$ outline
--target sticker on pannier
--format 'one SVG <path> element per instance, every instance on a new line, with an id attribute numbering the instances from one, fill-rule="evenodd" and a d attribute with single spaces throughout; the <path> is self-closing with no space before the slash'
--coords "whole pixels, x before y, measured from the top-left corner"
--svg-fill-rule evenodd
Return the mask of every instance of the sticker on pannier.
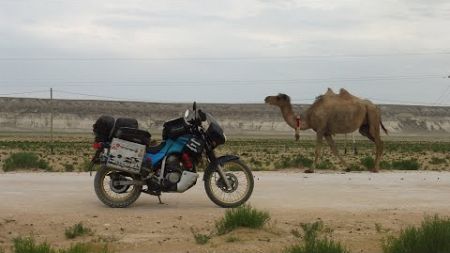
<path id="1" fill-rule="evenodd" d="M 131 173 L 136 174 L 140 172 L 141 167 L 145 153 L 146 147 L 140 144 L 131 142 L 116 138 L 113 138 L 111 143 L 110 150 L 108 154 L 107 167 L 119 170 L 126 171 Z"/>

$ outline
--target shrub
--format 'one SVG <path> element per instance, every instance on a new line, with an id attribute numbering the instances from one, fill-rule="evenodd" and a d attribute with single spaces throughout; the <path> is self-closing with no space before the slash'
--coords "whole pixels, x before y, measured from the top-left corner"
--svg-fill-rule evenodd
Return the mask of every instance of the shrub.
<path id="1" fill-rule="evenodd" d="M 392 164 L 390 162 L 386 161 L 381 161 L 380 163 L 380 167 L 381 169 L 385 169 L 387 170 L 392 169 Z"/>
<path id="2" fill-rule="evenodd" d="M 71 172 L 75 170 L 75 168 L 73 164 L 63 164 L 64 170 L 64 171 L 69 172 Z"/>
<path id="3" fill-rule="evenodd" d="M 216 228 L 219 235 L 227 233 L 239 227 L 243 227 L 255 229 L 261 228 L 263 226 L 270 220 L 270 214 L 264 211 L 260 211 L 254 208 L 249 205 L 242 205 L 241 207 L 226 210 L 225 215 L 222 219 L 216 222 Z"/>
<path id="4" fill-rule="evenodd" d="M 300 244 L 292 246 L 288 248 L 283 252 L 288 253 L 348 253 L 350 252 L 346 249 L 338 242 L 328 239 L 324 238 L 326 239 L 316 239 L 313 241 L 307 242 L 304 244 Z"/>
<path id="5" fill-rule="evenodd" d="M 314 163 L 313 162 L 312 160 L 301 155 L 300 155 L 291 159 L 290 157 L 282 157 L 281 160 L 275 163 L 276 168 L 286 168 L 305 167 L 312 167 L 310 166 Z"/>
<path id="6" fill-rule="evenodd" d="M 106 253 L 110 252 L 107 246 L 101 247 L 96 247 L 92 244 L 78 243 L 75 244 L 66 249 L 59 249 L 59 250 L 52 248 L 49 244 L 45 242 L 41 244 L 36 244 L 33 238 L 29 237 L 24 238 L 20 237 L 13 240 L 13 252 L 16 253 Z"/>
<path id="7" fill-rule="evenodd" d="M 367 156 L 365 157 L 360 160 L 362 165 L 367 169 L 370 170 L 374 169 L 375 163 L 373 158 L 369 156 Z"/>
<path id="8" fill-rule="evenodd" d="M 14 253 L 55 253 L 55 250 L 50 247 L 50 245 L 45 242 L 41 244 L 36 245 L 34 239 L 27 237 L 28 238 L 24 238 L 18 237 L 20 238 L 15 238 L 13 241 Z"/>
<path id="9" fill-rule="evenodd" d="M 312 163 L 313 165 L 313 160 L 312 160 L 301 155 L 298 156 L 291 160 L 291 164 L 295 167 L 311 167 Z"/>
<path id="10" fill-rule="evenodd" d="M 191 227 L 191 231 L 197 244 L 203 245 L 207 243 L 211 238 L 211 236 L 203 234 L 197 232 L 192 228 Z"/>
<path id="11" fill-rule="evenodd" d="M 411 159 L 407 160 L 397 160 L 392 162 L 392 168 L 398 170 L 418 170 L 420 166 L 416 159 Z"/>
<path id="12" fill-rule="evenodd" d="M 428 163 L 435 165 L 443 164 L 447 164 L 447 162 L 445 158 L 432 157 L 430 162 Z"/>
<path id="13" fill-rule="evenodd" d="M 35 153 L 25 152 L 21 152 L 13 154 L 8 158 L 5 161 L 3 168 L 4 171 L 12 171 L 18 169 L 32 169 L 37 168 L 47 170 L 51 170 L 51 169 L 48 163 L 44 160 L 39 158 Z"/>
<path id="14" fill-rule="evenodd" d="M 390 237 L 383 243 L 383 249 L 384 253 L 437 253 L 450 252 L 450 218 L 440 218 L 437 216 L 432 217 L 426 217 L 419 228 L 409 227 L 401 231 L 398 238 Z"/>
<path id="15" fill-rule="evenodd" d="M 333 165 L 330 160 L 326 159 L 327 160 L 324 160 L 318 163 L 316 167 L 318 169 L 329 169 L 333 168 Z"/>
<path id="16" fill-rule="evenodd" d="M 320 221 L 312 223 L 306 224 L 302 224 L 301 226 L 305 234 L 304 237 L 303 242 L 296 245 L 291 246 L 284 250 L 285 253 L 349 253 L 349 251 L 342 246 L 339 242 L 336 242 L 330 239 L 325 238 L 321 239 L 318 237 L 318 233 L 323 229 L 323 223 Z"/>
<path id="17" fill-rule="evenodd" d="M 86 227 L 80 222 L 70 227 L 65 229 L 65 234 L 66 238 L 71 239 L 72 239 L 76 237 L 85 235 L 91 233 L 91 229 Z"/>
<path id="18" fill-rule="evenodd" d="M 77 166 L 77 170 L 81 172 L 88 172 L 89 170 L 89 168 L 91 161 L 92 160 L 84 158 L 82 162 Z M 94 165 L 93 171 L 96 171 L 95 167 Z"/>
<path id="19" fill-rule="evenodd" d="M 350 164 L 347 169 L 347 171 L 363 171 L 364 169 L 357 164 L 353 164 L 355 163 L 351 164 Z"/>

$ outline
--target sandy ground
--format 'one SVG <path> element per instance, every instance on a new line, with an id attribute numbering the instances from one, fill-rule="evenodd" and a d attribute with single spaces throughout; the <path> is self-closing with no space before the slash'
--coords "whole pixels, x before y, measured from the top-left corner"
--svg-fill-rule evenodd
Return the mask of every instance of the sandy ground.
<path id="1" fill-rule="evenodd" d="M 78 241 L 109 242 L 119 252 L 278 252 L 297 241 L 291 232 L 294 228 L 301 231 L 299 224 L 320 219 L 333 231 L 333 238 L 340 240 L 353 252 L 381 252 L 380 241 L 390 234 L 396 234 L 402 227 L 419 224 L 425 215 L 450 215 L 450 172 L 386 172 L 377 174 L 363 173 L 340 173 L 308 174 L 293 171 L 289 172 L 255 172 L 255 189 L 250 201 L 253 206 L 270 212 L 272 216 L 271 223 L 262 230 L 239 229 L 227 235 L 215 236 L 205 245 L 197 245 L 190 230 L 192 229 L 204 234 L 214 231 L 214 222 L 223 215 L 224 210 L 214 205 L 207 197 L 204 191 L 203 183 L 199 181 L 195 187 L 183 194 L 163 194 L 164 205 L 159 205 L 155 197 L 144 195 L 133 205 L 125 209 L 112 209 L 105 206 L 97 199 L 93 189 L 93 178 L 87 173 L 24 173 L 0 174 L 0 246 L 9 251 L 12 239 L 20 235 L 32 235 L 39 241 L 46 241 L 58 247 L 64 247 Z M 78 222 L 82 222 L 94 230 L 93 234 L 74 240 L 64 238 L 64 229 Z M 230 236 L 238 238 L 237 242 L 227 242 Z"/>

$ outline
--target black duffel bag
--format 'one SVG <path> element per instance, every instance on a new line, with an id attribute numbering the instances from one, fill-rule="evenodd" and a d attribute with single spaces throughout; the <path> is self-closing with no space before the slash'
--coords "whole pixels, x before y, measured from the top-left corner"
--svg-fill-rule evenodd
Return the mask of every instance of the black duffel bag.
<path id="1" fill-rule="evenodd" d="M 127 128 L 131 128 L 138 129 L 138 122 L 136 119 L 132 118 L 118 118 L 115 122 L 114 126 L 110 134 L 110 139 L 112 139 L 112 137 L 116 137 L 118 129 L 126 127 Z"/>
<path id="2" fill-rule="evenodd" d="M 172 120 L 168 121 L 163 124 L 163 132 L 162 134 L 163 140 L 168 139 L 175 139 L 180 136 L 183 135 L 188 134 L 190 129 L 184 118 L 179 118 Z"/>
<path id="3" fill-rule="evenodd" d="M 111 132 L 114 126 L 115 122 L 115 121 L 114 117 L 107 115 L 101 115 L 103 116 L 99 117 L 93 125 L 93 130 L 95 137 L 95 142 L 105 142 L 109 141 Z"/>
<path id="4" fill-rule="evenodd" d="M 124 127 L 118 129 L 115 136 L 114 137 L 124 140 L 144 145 L 149 146 L 151 138 L 151 134 L 147 131 L 134 128 Z"/>

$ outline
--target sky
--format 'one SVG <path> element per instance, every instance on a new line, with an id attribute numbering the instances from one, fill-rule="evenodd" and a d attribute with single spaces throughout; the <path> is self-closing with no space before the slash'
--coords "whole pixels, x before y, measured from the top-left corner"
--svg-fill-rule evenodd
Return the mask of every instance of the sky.
<path id="1" fill-rule="evenodd" d="M 262 103 L 266 96 L 281 93 L 289 94 L 295 103 L 309 103 L 329 87 L 337 91 L 342 87 L 356 95 L 381 104 L 403 104 L 450 105 L 450 1 L 444 0 L 342 0 L 338 1 L 306 0 L 271 1 L 267 0 L 198 0 L 194 1 L 156 0 L 130 0 L 126 1 L 108 0 L 0 0 L 0 96 L 49 97 L 49 89 L 53 88 L 55 98 L 126 100 L 156 102 L 245 103 Z"/>

